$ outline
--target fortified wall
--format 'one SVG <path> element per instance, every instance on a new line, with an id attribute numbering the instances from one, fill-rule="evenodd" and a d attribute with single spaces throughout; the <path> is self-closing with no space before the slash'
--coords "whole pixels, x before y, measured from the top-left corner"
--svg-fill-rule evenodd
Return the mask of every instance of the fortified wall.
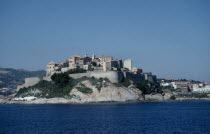
<path id="1" fill-rule="evenodd" d="M 43 79 L 39 77 L 28 77 L 30 78 L 25 78 L 25 83 L 21 85 L 19 85 L 17 86 L 17 90 L 18 92 L 20 88 L 26 88 L 30 86 L 32 86 L 38 83 Z"/>
<path id="2" fill-rule="evenodd" d="M 98 79 L 101 78 L 107 78 L 113 83 L 118 83 L 122 82 L 124 78 L 130 79 L 136 82 L 141 81 L 145 79 L 151 82 L 155 82 L 152 80 L 154 79 L 152 75 L 147 74 L 141 75 L 143 74 L 134 74 L 130 72 L 112 71 L 106 71 L 108 72 L 100 71 L 90 71 L 85 73 L 69 74 L 69 76 L 75 79 L 81 78 L 84 77 L 94 77 Z M 41 80 L 52 81 L 51 79 L 51 75 L 41 78 L 39 77 L 30 77 L 25 79 L 25 83 L 17 86 L 17 90 L 18 92 L 20 88 L 26 88 L 30 86 L 33 86 L 41 81 Z"/>
<path id="3" fill-rule="evenodd" d="M 136 82 L 144 80 L 144 76 L 140 74 L 134 74 L 130 72 L 123 72 L 124 78 L 130 79 Z"/>
<path id="4" fill-rule="evenodd" d="M 90 71 L 92 72 L 82 73 L 74 74 L 70 74 L 69 76 L 75 79 L 81 78 L 85 76 L 88 77 L 94 77 L 98 79 L 101 78 L 107 78 L 113 83 L 117 83 L 122 82 L 122 81 L 124 77 L 123 73 L 121 72 L 114 71 L 102 72 L 98 72 Z"/>
<path id="5" fill-rule="evenodd" d="M 99 79 L 100 78 L 107 78 L 113 83 L 118 83 L 122 82 L 124 78 L 130 79 L 136 82 L 141 81 L 145 79 L 145 76 L 140 74 L 134 74 L 130 72 L 124 72 L 116 71 L 100 72 L 93 71 L 85 73 L 70 74 L 69 76 L 75 79 L 81 78 L 84 77 L 94 77 Z M 153 82 L 153 80 L 150 81 Z"/>

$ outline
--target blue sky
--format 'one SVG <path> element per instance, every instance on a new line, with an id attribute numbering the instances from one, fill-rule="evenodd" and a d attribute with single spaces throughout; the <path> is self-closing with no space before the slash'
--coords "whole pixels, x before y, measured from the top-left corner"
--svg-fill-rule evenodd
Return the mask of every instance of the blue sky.
<path id="1" fill-rule="evenodd" d="M 210 81 L 210 0 L 17 0 L 0 0 L 0 67 L 7 67 L 32 70 L 45 69 L 45 65 L 51 61 L 59 62 L 74 54 L 83 55 L 86 53 L 90 55 L 93 53 L 97 55 L 111 55 L 115 58 L 123 58 L 121 59 L 131 58 L 134 62 L 134 66 L 139 66 L 146 72 L 151 72 L 155 74 L 159 77 L 176 78 L 184 78 L 205 81 Z"/>

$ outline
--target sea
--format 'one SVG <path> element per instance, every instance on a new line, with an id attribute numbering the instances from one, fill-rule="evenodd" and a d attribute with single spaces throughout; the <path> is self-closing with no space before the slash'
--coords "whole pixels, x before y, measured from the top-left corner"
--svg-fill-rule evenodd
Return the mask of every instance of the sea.
<path id="1" fill-rule="evenodd" d="M 0 134 L 210 134 L 210 101 L 183 101 L 181 102 L 136 103 L 118 104 L 114 103 L 110 104 L 82 104 L 78 105 L 68 104 L 44 104 L 40 105 L 36 104 L 31 105 L 9 104 L 0 104 Z"/>

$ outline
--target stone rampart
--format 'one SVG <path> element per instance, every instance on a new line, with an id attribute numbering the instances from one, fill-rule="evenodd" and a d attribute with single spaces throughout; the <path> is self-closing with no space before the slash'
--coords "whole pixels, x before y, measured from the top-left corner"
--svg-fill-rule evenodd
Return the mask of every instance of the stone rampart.
<path id="1" fill-rule="evenodd" d="M 45 76 L 44 75 L 43 80 L 48 81 L 53 81 L 51 79 L 51 75 L 47 75 L 49 76 Z"/>
<path id="2" fill-rule="evenodd" d="M 86 76 L 87 77 L 91 77 L 91 73 L 89 72 L 85 72 L 87 73 L 79 73 L 73 74 L 69 74 L 69 76 L 75 79 L 81 78 Z"/>
<path id="3" fill-rule="evenodd" d="M 42 78 L 36 77 L 28 77 L 30 78 L 25 78 L 25 83 L 21 85 L 18 85 L 17 90 L 18 92 L 20 88 L 24 88 L 25 87 L 26 88 L 30 86 L 33 86 L 38 83 L 42 80 Z"/>
<path id="4" fill-rule="evenodd" d="M 114 71 L 102 72 L 93 71 L 85 73 L 70 74 L 69 76 L 75 79 L 81 78 L 85 76 L 88 77 L 94 77 L 99 79 L 100 78 L 107 78 L 113 83 L 118 83 L 122 81 L 123 79 L 123 73 L 121 72 Z"/>
<path id="5" fill-rule="evenodd" d="M 140 74 L 134 74 L 130 72 L 123 72 L 125 78 L 130 79 L 136 82 L 144 80 L 144 76 Z"/>

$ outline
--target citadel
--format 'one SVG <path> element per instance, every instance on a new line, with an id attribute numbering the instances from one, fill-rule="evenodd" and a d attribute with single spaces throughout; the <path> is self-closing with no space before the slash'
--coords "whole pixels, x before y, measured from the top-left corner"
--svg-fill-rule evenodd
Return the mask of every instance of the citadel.
<path id="1" fill-rule="evenodd" d="M 156 82 L 156 76 L 151 73 L 142 73 L 143 70 L 137 67 L 132 67 L 132 61 L 131 59 L 127 59 L 123 61 L 122 59 L 115 59 L 114 60 L 112 56 L 104 56 L 96 57 L 94 53 L 91 58 L 86 54 L 82 57 L 78 55 L 74 55 L 70 56 L 68 60 L 64 60 L 59 64 L 54 63 L 56 62 L 51 62 L 47 64 L 46 71 L 47 69 L 46 77 L 44 77 L 44 79 L 49 80 L 50 77 L 55 73 L 63 73 L 71 69 L 83 69 L 88 71 L 86 73 L 70 74 L 70 77 L 76 78 L 80 78 L 85 76 L 87 77 L 104 78 L 108 78 L 111 82 L 116 83 L 122 82 L 124 80 L 123 79 L 127 78 L 131 79 L 135 81 L 147 80 L 153 83 Z"/>
<path id="2" fill-rule="evenodd" d="M 26 78 L 24 84 L 18 86 L 17 89 L 18 91 L 20 88 L 32 86 L 36 84 L 40 81 L 42 80 L 51 81 L 51 76 L 55 73 L 63 73 L 69 71 L 67 70 L 76 69 L 83 69 L 87 71 L 86 73 L 69 74 L 69 76 L 75 79 L 83 77 L 107 78 L 113 83 L 119 83 L 123 81 L 125 78 L 130 79 L 134 81 L 138 81 L 147 80 L 152 83 L 155 83 L 157 80 L 156 75 L 154 75 L 150 72 L 151 73 L 143 73 L 143 69 L 136 67 L 132 67 L 132 59 L 127 59 L 123 61 L 122 59 L 115 59 L 114 60 L 112 56 L 102 56 L 96 57 L 95 53 L 90 58 L 86 53 L 84 56 L 74 55 L 70 56 L 67 61 L 65 60 L 58 64 L 54 61 L 50 62 L 46 65 L 46 75 L 42 78 L 38 77 L 34 77 Z"/>

